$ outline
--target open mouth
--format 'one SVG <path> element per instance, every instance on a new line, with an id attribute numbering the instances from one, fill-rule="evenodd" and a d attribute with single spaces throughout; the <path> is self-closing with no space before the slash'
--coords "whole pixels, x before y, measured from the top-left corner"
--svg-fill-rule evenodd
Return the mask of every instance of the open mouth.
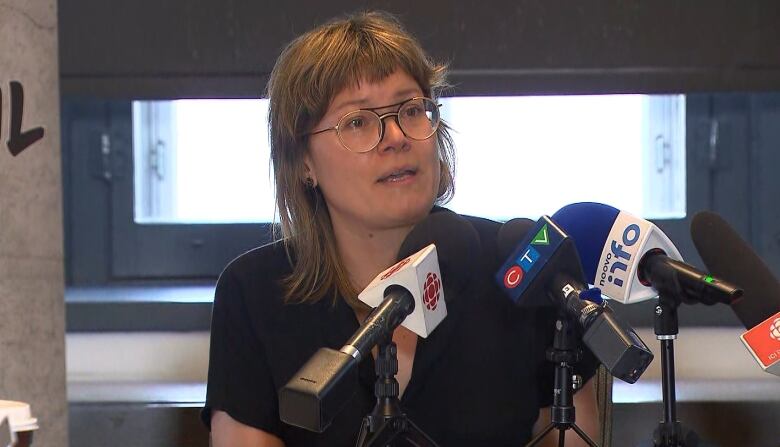
<path id="1" fill-rule="evenodd" d="M 377 181 L 380 183 L 390 183 L 399 182 L 410 178 L 416 175 L 416 170 L 411 168 L 407 168 L 405 169 L 401 169 L 394 171 L 389 174 L 382 177 Z"/>

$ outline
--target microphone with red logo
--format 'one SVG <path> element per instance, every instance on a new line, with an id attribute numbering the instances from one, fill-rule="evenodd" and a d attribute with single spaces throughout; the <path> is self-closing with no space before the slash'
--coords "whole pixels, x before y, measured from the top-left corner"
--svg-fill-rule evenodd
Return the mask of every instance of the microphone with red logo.
<path id="1" fill-rule="evenodd" d="M 431 244 L 418 252 L 405 258 L 381 273 L 359 294 L 358 299 L 375 308 L 358 330 L 346 343 L 340 351 L 355 357 L 358 361 L 384 336 L 391 333 L 397 326 L 402 325 L 422 337 L 426 338 L 447 315 L 436 246 Z"/>
<path id="2" fill-rule="evenodd" d="M 748 330 L 740 336 L 746 347 L 765 372 L 780 376 L 780 284 L 762 260 L 727 222 L 715 213 L 704 211 L 698 213 L 693 217 L 691 225 L 691 237 L 704 263 L 711 272 L 742 287 L 744 291 L 743 296 L 731 303 L 731 308 L 743 324 Z"/>
<path id="3" fill-rule="evenodd" d="M 495 276 L 496 283 L 517 305 L 534 307 L 556 305 L 574 319 L 583 330 L 582 341 L 613 376 L 629 383 L 636 382 L 652 361 L 653 355 L 632 328 L 617 317 L 601 298 L 600 290 L 587 288 L 574 241 L 546 215 L 528 230 L 530 222 L 524 219 L 511 220 L 501 227 L 498 234 L 499 254 L 510 253 L 506 260 Z M 516 239 L 526 233 L 519 245 Z"/>
<path id="4" fill-rule="evenodd" d="M 414 227 L 401 246 L 398 257 L 401 261 L 379 274 L 359 295 L 359 299 L 375 309 L 372 315 L 390 298 L 388 292 L 392 286 L 395 293 L 402 294 L 398 287 L 410 293 L 401 300 L 405 303 L 401 307 L 411 309 L 400 324 L 425 339 L 445 317 L 447 313 L 443 290 L 447 290 L 447 300 L 451 300 L 470 282 L 471 274 L 469 255 L 480 252 L 480 244 L 478 234 L 469 222 L 454 212 L 444 209 L 439 209 Z M 360 334 L 356 333 L 341 350 L 351 354 L 362 351 L 357 345 L 361 343 L 357 339 Z M 386 318 L 378 317 L 376 319 L 385 322 Z M 369 316 L 366 322 L 373 317 Z"/>
<path id="5" fill-rule="evenodd" d="M 448 295 L 456 295 L 469 281 L 468 254 L 479 252 L 480 244 L 476 231 L 468 221 L 448 210 L 441 210 L 431 214 L 415 226 L 404 242 L 399 253 L 400 261 L 379 274 L 358 297 L 375 308 L 340 350 L 321 348 L 310 358 L 279 392 L 279 410 L 281 421 L 315 432 L 323 432 L 354 393 L 358 383 L 357 364 L 384 338 L 390 336 L 400 324 L 421 336 L 426 338 L 446 316 L 445 288 Z"/>

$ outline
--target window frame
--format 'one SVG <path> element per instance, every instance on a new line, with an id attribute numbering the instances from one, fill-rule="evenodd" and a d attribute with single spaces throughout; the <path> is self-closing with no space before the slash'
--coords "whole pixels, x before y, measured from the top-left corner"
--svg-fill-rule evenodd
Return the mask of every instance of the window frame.
<path id="1" fill-rule="evenodd" d="M 271 241 L 270 224 L 136 224 L 133 219 L 132 102 L 125 100 L 93 100 L 63 98 L 62 112 L 66 266 L 66 287 L 72 291 L 84 287 L 114 289 L 129 285 L 149 287 L 152 296 L 156 287 L 199 283 L 212 287 L 225 265 L 241 252 Z M 708 209 L 721 213 L 749 240 L 767 241 L 765 221 L 774 210 L 753 209 L 743 195 L 758 187 L 752 176 L 753 170 L 762 168 L 756 160 L 771 142 L 758 140 L 749 122 L 764 113 L 780 111 L 780 94 L 690 94 L 686 98 L 686 219 L 653 220 L 674 241 L 688 262 L 703 267 L 689 234 L 690 219 L 696 211 Z M 120 310 L 119 299 L 108 299 L 90 311 L 95 324 L 77 315 L 89 306 L 71 300 L 67 307 L 78 312 L 68 317 L 70 331 L 75 323 L 78 330 L 149 330 L 151 326 L 110 315 Z M 680 319 L 694 325 L 739 324 L 726 306 L 681 306 Z M 652 325 L 650 301 L 619 310 L 632 324 L 640 326 Z M 205 303 L 178 303 L 173 315 L 189 306 L 202 317 L 182 328 L 208 330 L 208 323 L 203 316 Z M 711 162 L 713 124 L 718 122 L 721 134 L 717 148 L 725 159 Z M 756 250 L 776 264 L 780 258 L 778 247 Z M 166 323 L 166 317 L 151 325 L 159 330 L 176 329 L 176 324 Z M 775 176 L 761 180 L 779 192 L 780 180 Z M 105 323 L 104 319 L 117 319 L 117 324 Z M 727 192 L 738 186 L 739 193 Z"/>
<path id="2" fill-rule="evenodd" d="M 69 154 L 64 158 L 66 177 L 66 206 L 80 204 L 79 211 L 66 214 L 67 283 L 71 285 L 106 285 L 131 281 L 164 282 L 187 280 L 214 280 L 229 261 L 243 252 L 271 241 L 271 223 L 202 224 L 137 224 L 134 219 L 132 105 L 130 101 L 77 101 L 65 101 L 63 116 L 64 135 L 63 150 Z"/>

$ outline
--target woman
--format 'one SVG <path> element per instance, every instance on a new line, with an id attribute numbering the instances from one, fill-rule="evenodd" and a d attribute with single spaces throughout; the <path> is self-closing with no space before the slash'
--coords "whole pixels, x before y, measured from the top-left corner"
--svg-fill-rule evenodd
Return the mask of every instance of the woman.
<path id="1" fill-rule="evenodd" d="M 373 357 L 360 362 L 360 389 L 323 434 L 315 434 L 284 424 L 279 419 L 276 392 L 316 350 L 323 346 L 339 349 L 370 311 L 355 297 L 376 275 L 395 262 L 400 245 L 412 227 L 430 213 L 434 205 L 446 202 L 453 194 L 453 152 L 447 126 L 440 121 L 436 97 L 445 84 L 445 67 L 431 62 L 419 45 L 392 16 L 366 12 L 323 25 L 297 38 L 281 53 L 269 80 L 271 149 L 283 239 L 240 256 L 225 269 L 218 282 L 213 313 L 207 402 L 203 413 L 215 446 L 354 445 L 362 417 L 373 409 Z M 486 250 L 478 266 L 482 279 L 470 298 L 448 305 L 449 317 L 425 340 L 400 326 L 392 335 L 398 350 L 400 401 L 411 420 L 441 445 L 521 445 L 529 439 L 536 416 L 549 419 L 549 410 L 538 409 L 551 403 L 552 369 L 544 360 L 544 350 L 551 342 L 553 315 L 515 309 L 491 286 L 490 269 L 496 267 Z M 577 394 L 579 423 L 593 434 L 593 394 Z M 496 224 L 471 218 L 487 248 L 495 245 Z"/>

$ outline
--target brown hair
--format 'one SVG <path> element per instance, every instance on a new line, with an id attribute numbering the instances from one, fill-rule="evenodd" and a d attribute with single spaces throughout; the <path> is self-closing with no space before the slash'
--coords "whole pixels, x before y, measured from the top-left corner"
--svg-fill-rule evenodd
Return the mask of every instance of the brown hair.
<path id="1" fill-rule="evenodd" d="M 297 302 L 314 302 L 324 297 L 329 290 L 333 291 L 334 299 L 340 295 L 352 306 L 362 306 L 339 257 L 329 214 L 323 197 L 318 188 L 307 185 L 303 160 L 308 147 L 307 133 L 322 119 L 335 95 L 344 89 L 361 81 L 378 82 L 400 68 L 415 79 L 425 95 L 435 99 L 446 85 L 446 65 L 433 63 L 418 43 L 392 15 L 378 12 L 364 12 L 329 22 L 298 37 L 284 49 L 275 64 L 268 83 L 270 144 L 276 190 L 276 200 L 281 228 L 288 254 L 294 261 L 293 273 L 282 281 L 286 300 Z M 436 134 L 442 168 L 436 203 L 444 203 L 452 197 L 454 190 L 454 151 L 448 127 L 442 122 Z"/>

